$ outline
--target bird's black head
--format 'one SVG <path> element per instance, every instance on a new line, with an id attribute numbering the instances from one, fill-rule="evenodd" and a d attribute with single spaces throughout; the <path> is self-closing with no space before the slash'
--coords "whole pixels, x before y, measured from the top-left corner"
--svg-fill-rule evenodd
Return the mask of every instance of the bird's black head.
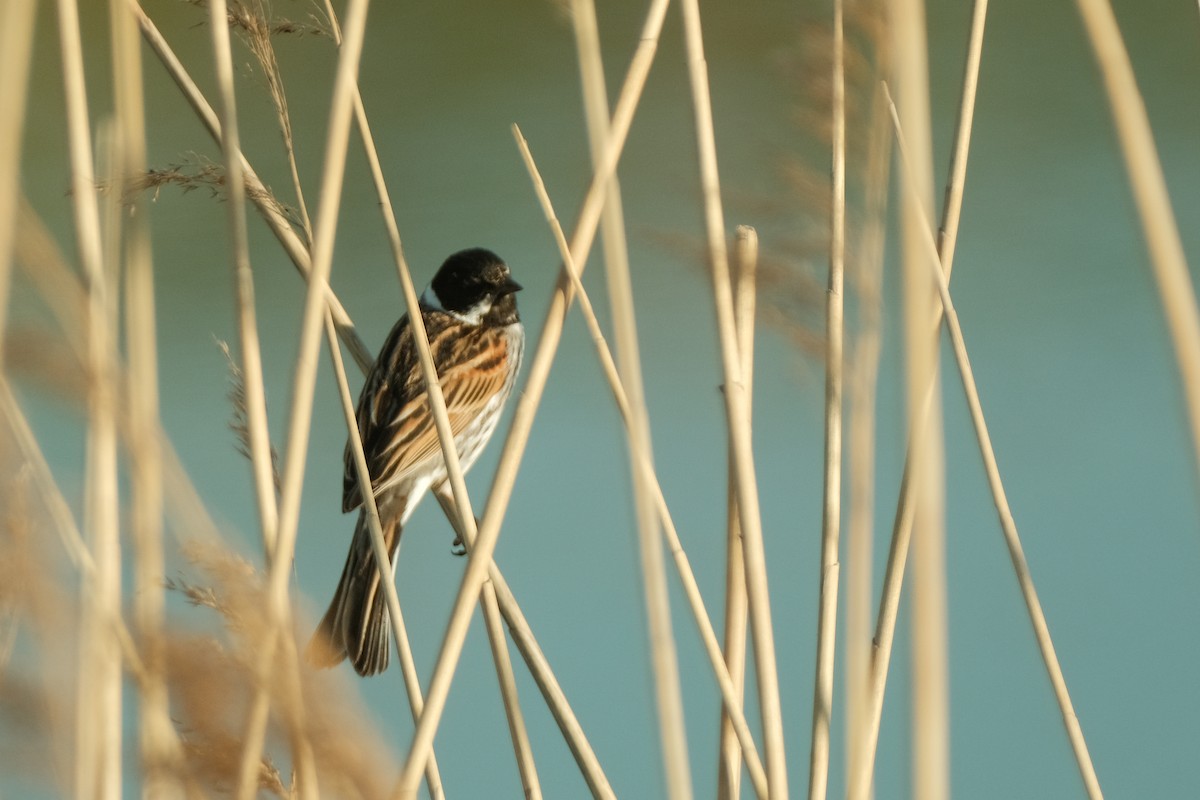
<path id="1" fill-rule="evenodd" d="M 497 255 L 487 249 L 475 248 L 458 252 L 447 258 L 434 277 L 425 296 L 427 303 L 475 323 L 486 320 L 490 323 L 505 325 L 519 321 L 513 294 L 523 288 L 512 279 L 509 268 Z"/>

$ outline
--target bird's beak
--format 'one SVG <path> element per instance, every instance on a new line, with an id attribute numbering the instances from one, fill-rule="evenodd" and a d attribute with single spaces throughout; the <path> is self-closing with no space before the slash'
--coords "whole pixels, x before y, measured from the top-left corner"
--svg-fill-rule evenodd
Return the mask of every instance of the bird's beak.
<path id="1" fill-rule="evenodd" d="M 520 291 L 524 288 L 510 277 L 498 287 L 498 295 L 502 296 Z"/>

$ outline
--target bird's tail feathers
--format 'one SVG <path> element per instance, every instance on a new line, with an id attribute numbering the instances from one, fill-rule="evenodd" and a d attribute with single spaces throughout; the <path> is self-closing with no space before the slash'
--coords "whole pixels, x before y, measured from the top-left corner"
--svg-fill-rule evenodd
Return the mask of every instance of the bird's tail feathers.
<path id="1" fill-rule="evenodd" d="M 372 546 L 365 509 L 360 514 L 342 575 L 332 601 L 306 649 L 306 659 L 317 668 L 333 667 L 348 657 L 357 672 L 366 677 L 386 670 L 389 660 L 389 625 L 385 597 Z M 384 536 L 393 570 L 401 532 L 401 524 L 397 521 L 384 523 Z M 384 580 L 393 580 L 390 569 Z"/>

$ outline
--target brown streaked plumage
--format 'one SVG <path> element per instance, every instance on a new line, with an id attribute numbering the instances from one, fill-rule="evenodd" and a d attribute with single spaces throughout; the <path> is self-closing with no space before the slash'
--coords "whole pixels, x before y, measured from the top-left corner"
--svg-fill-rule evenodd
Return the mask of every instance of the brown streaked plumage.
<path id="1" fill-rule="evenodd" d="M 421 310 L 463 471 L 470 468 L 493 433 L 519 368 L 525 338 L 513 295 L 519 289 L 504 262 L 488 250 L 474 249 L 454 254 L 442 266 L 421 299 Z M 393 570 L 403 525 L 427 490 L 445 480 L 446 470 L 434 421 L 431 414 L 407 314 L 395 324 L 364 384 L 357 408 L 359 430 Z M 308 657 L 316 666 L 329 667 L 349 657 L 358 673 L 369 676 L 385 669 L 389 658 L 387 614 L 349 441 L 344 455 L 343 512 L 361 508 L 350 550 L 336 593 L 309 646 Z"/>

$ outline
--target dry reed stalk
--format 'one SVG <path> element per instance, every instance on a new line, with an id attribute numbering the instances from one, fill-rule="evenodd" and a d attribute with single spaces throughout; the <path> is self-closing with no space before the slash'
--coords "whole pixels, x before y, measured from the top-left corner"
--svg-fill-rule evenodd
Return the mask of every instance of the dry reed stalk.
<path id="1" fill-rule="evenodd" d="M 88 282 L 89 309 L 88 320 L 88 425 L 85 482 L 85 523 L 96 564 L 96 604 L 84 606 L 83 623 L 99 631 L 92 646 L 96 648 L 97 670 L 87 680 L 98 687 L 100 707 L 98 725 L 104 752 L 99 791 L 104 798 L 119 798 L 122 787 L 124 688 L 122 680 L 120 651 L 104 618 L 121 614 L 122 572 L 118 438 L 121 390 L 117 351 L 120 335 L 118 292 L 123 277 L 122 228 L 123 205 L 116 193 L 109 193 L 102 204 L 103 270 L 98 280 Z M 118 180 L 120 164 L 121 133 L 112 119 L 106 119 L 99 125 L 95 144 L 99 160 L 98 172 L 110 186 Z"/>
<path id="2" fill-rule="evenodd" d="M 82 608 L 77 687 L 75 789 L 77 796 L 118 798 L 121 790 L 121 688 L 120 659 L 104 620 L 120 615 L 120 564 L 115 391 L 113 361 L 112 300 L 108 293 L 87 104 L 78 13 L 74 0 L 58 0 L 58 11 L 71 169 L 72 203 L 80 261 L 88 291 L 88 417 L 85 527 L 96 570 L 92 576 L 84 576 L 84 596 L 96 599 Z"/>
<path id="3" fill-rule="evenodd" d="M 355 406 L 350 391 L 340 350 L 338 346 L 331 315 L 327 313 L 325 324 L 332 362 L 355 464 L 357 478 L 367 517 L 373 551 L 380 576 L 389 618 L 398 653 L 405 686 L 414 722 L 418 720 L 424 708 L 424 700 L 393 576 L 378 510 L 355 413 Z M 424 773 L 431 798 L 445 797 L 435 754 L 431 754 Z"/>
<path id="4" fill-rule="evenodd" d="M 165 598 L 164 593 L 163 502 L 161 454 L 156 434 L 159 424 L 159 406 L 154 281 L 147 205 L 140 193 L 131 192 L 131 183 L 146 167 L 145 112 L 142 79 L 141 42 L 132 16 L 121 0 L 110 0 L 109 9 L 112 38 L 116 115 L 120 133 L 115 196 L 129 211 L 124 220 L 125 291 L 128 392 L 126 426 L 131 487 L 131 531 L 134 548 L 134 616 L 145 665 L 138 704 L 140 748 L 144 790 L 149 797 L 176 798 L 184 794 L 178 768 L 179 746 L 171 721 L 164 645 Z"/>
<path id="5" fill-rule="evenodd" d="M 846 599 L 845 628 L 846 698 L 845 765 L 847 786 L 858 770 L 869 720 L 873 585 L 873 555 L 876 392 L 882 337 L 882 278 L 891 134 L 889 125 L 877 122 L 887 116 L 886 103 L 876 81 L 873 85 L 870 140 L 867 153 L 866 206 L 867 221 L 862 234 L 858 262 L 852 273 L 858 304 L 859 329 L 848 360 L 848 443 L 849 469 L 846 565 Z"/>
<path id="6" fill-rule="evenodd" d="M 245 216 L 245 190 L 233 79 L 232 54 L 225 0 L 212 0 L 209 5 L 213 49 L 221 102 L 220 120 L 227 181 L 227 217 L 230 234 L 230 260 L 235 279 L 238 322 L 242 353 L 241 369 L 248 442 L 262 537 L 267 563 L 273 565 L 276 554 L 278 515 L 275 492 L 274 465 L 268 434 L 261 358 Z M 281 649 L 283 679 L 278 683 L 294 693 L 285 709 L 296 735 L 293 745 L 294 764 L 300 796 L 307 799 L 318 796 L 317 776 L 313 762 L 312 746 L 305 736 L 304 704 L 299 694 L 298 667 L 293 641 Z M 265 672 L 250 711 L 239 782 L 239 796 L 248 797 L 257 789 L 262 745 L 257 734 L 259 720 L 265 728 L 268 699 L 268 685 Z M 264 648 L 264 661 L 274 657 L 273 648 Z"/>
<path id="7" fill-rule="evenodd" d="M 226 203 L 230 258 L 236 293 L 237 321 L 241 347 L 241 371 L 243 379 L 249 452 L 259 518 L 259 526 L 266 558 L 269 564 L 274 550 L 278 516 L 271 449 L 269 437 L 253 275 L 251 271 L 245 208 L 245 178 L 242 163 L 231 45 L 225 0 L 209 0 L 209 20 L 220 103 L 219 120 L 227 186 Z"/>
<path id="8" fill-rule="evenodd" d="M 413 739 L 395 794 L 402 796 L 413 796 L 421 765 L 427 754 L 441 714 L 469 623 L 470 606 L 486 578 L 501 524 L 532 424 L 561 335 L 564 318 L 573 294 L 568 276 L 561 274 L 548 310 L 541 338 L 529 368 L 525 390 L 518 400 L 513 420 L 497 469 L 474 549 L 470 555 L 430 684 L 427 709 Z M 599 222 L 605 186 L 613 174 L 655 53 L 668 0 L 655 0 L 651 7 L 617 103 L 612 124 L 610 144 L 600 169 L 596 170 L 584 200 L 571 249 L 577 263 L 585 263 Z"/>
<path id="9" fill-rule="evenodd" d="M 887 677 L 889 668 L 896 621 L 915 514 L 915 494 L 911 480 L 915 455 L 912 443 L 924 439 L 935 388 L 931 383 L 926 388 L 915 415 L 910 417 L 909 441 L 878 612 L 874 642 L 874 654 L 870 670 L 866 726 L 859 756 L 850 778 L 848 796 L 854 800 L 866 800 L 870 793 Z M 956 240 L 972 127 L 986 19 L 987 0 L 975 0 L 953 149 L 939 238 L 942 245 L 949 245 L 951 258 L 943 261 L 948 281 L 953 267 L 953 247 Z M 883 99 L 890 106 L 890 99 L 884 83 Z"/>
<path id="10" fill-rule="evenodd" d="M 988 0 L 974 0 L 971 26 L 958 113 L 958 122 L 944 196 L 943 213 L 938 232 L 938 255 L 945 266 L 947 281 L 952 267 L 959 224 L 972 130 L 975 103 L 988 5 Z"/>
<path id="11" fill-rule="evenodd" d="M 721 649 L 689 562 L 680 540 L 654 469 L 647 443 L 643 441 L 630 454 L 639 460 L 649 482 L 656 513 L 667 545 L 673 556 L 685 594 L 711 663 L 735 737 L 735 754 L 740 762 L 743 752 L 759 797 L 766 797 L 766 778 L 742 709 L 738 692 L 723 659 Z M 528 145 L 518 126 L 514 125 L 513 132 L 547 220 L 550 225 L 594 345 L 604 374 L 608 381 L 623 422 L 628 428 L 632 413 L 625 388 L 586 291 L 581 282 L 566 239 Z"/>
<path id="12" fill-rule="evenodd" d="M 1077 0 L 1077 4 L 1103 76 L 1112 109 L 1114 122 L 1145 237 L 1153 271 L 1176 356 L 1192 435 L 1196 467 L 1200 470 L 1200 317 L 1196 295 L 1145 106 L 1136 82 L 1131 62 L 1110 3 L 1103 0 Z"/>
<path id="13" fill-rule="evenodd" d="M 909 431 L 915 430 L 927 388 L 931 386 L 929 418 L 920 438 L 911 438 L 912 467 L 908 486 L 914 491 L 915 529 L 912 541 L 911 631 L 912 777 L 913 795 L 928 800 L 945 800 L 949 793 L 949 696 L 945 561 L 944 449 L 936 327 L 936 301 L 923 260 L 919 210 L 908 202 L 901 202 L 900 214 L 906 401 Z M 914 137 L 915 168 L 906 178 L 914 183 L 921 209 L 932 209 L 934 196 L 925 10 L 923 0 L 905 0 L 892 4 L 895 11 L 890 21 L 895 79 L 905 99 L 906 128 Z"/>
<path id="14" fill-rule="evenodd" d="M 169 45 L 136 0 L 128 0 L 143 36 L 202 123 L 216 142 L 220 145 L 222 134 L 217 116 Z M 312 267 L 312 260 L 308 249 L 292 228 L 291 224 L 278 205 L 268 200 L 273 197 L 242 154 L 241 164 L 245 177 L 248 197 L 254 202 L 264 220 L 300 273 L 308 280 Z M 370 352 L 357 334 L 353 322 L 331 288 L 326 285 L 326 299 L 334 316 L 338 333 L 363 371 L 368 371 L 373 361 Z"/>
<path id="15" fill-rule="evenodd" d="M 33 0 L 9 0 L 0 11 L 0 175 L 6 176 L 0 181 L 0 368 L 2 368 L 9 292 L 20 196 L 20 162 L 29 69 L 31 60 L 36 4 Z"/>
<path id="16" fill-rule="evenodd" d="M 301 327 L 288 423 L 287 448 L 284 460 L 278 533 L 269 576 L 268 615 L 271 624 L 259 660 L 257 672 L 260 681 L 266 682 L 279 640 L 286 637 L 289 622 L 288 581 L 298 528 L 300 500 L 310 427 L 322 319 L 329 293 L 328 284 L 350 130 L 352 89 L 355 84 L 365 31 L 367 0 L 350 0 L 344 41 L 340 49 L 331 105 L 313 255 Z M 261 750 L 267 719 L 266 703 L 257 702 L 248 717 L 245 740 L 246 766 Z M 253 776 L 244 768 L 239 785 L 239 797 L 248 798 L 253 792 Z M 294 648 L 284 647 L 285 654 Z"/>
<path id="17" fill-rule="evenodd" d="M 635 312 L 619 182 L 615 172 L 608 182 L 601 222 L 603 250 L 617 351 L 617 363 L 628 406 L 626 427 L 648 631 L 651 664 L 667 797 L 679 800 L 693 796 L 678 661 L 671 618 L 666 576 L 651 478 L 644 463 L 652 464 L 652 442 L 645 400 Z M 589 0 L 572 0 L 571 7 L 593 170 L 599 165 L 608 139 L 609 111 L 594 3 Z"/>
<path id="18" fill-rule="evenodd" d="M 730 443 L 727 455 L 727 525 L 725 613 L 723 660 L 734 687 L 733 698 L 740 707 L 744 700 L 747 616 L 746 576 L 738 509 L 734 454 Z M 736 230 L 733 288 L 739 350 L 746 392 L 747 413 L 752 413 L 754 339 L 756 302 L 756 273 L 758 257 L 758 239 L 756 229 L 741 224 Z M 736 720 L 731 717 L 727 703 L 722 706 L 718 758 L 718 800 L 729 800 L 740 797 L 742 751 L 746 745 L 740 743 Z M 764 785 L 759 792 L 759 797 L 765 797 L 765 774 Z"/>
<path id="19" fill-rule="evenodd" d="M 819 609 L 810 760 L 809 800 L 823 800 L 827 793 L 837 625 L 838 586 L 840 577 L 839 546 L 841 511 L 842 433 L 844 322 L 844 278 L 846 231 L 846 115 L 843 8 L 843 0 L 835 0 L 833 20 L 832 83 L 832 150 L 830 236 L 830 262 L 828 279 L 826 334 L 824 488 L 821 557 L 819 584 Z"/>
<path id="20" fill-rule="evenodd" d="M 711 107 L 698 0 L 683 0 L 682 9 L 699 153 L 699 160 L 709 254 L 725 382 L 724 391 L 730 436 L 734 451 L 749 608 L 753 635 L 769 789 L 772 798 L 785 799 L 788 793 L 782 717 L 764 550 L 744 374 L 741 367 L 728 264 L 723 214 L 721 205 Z"/>
<path id="21" fill-rule="evenodd" d="M 923 223 L 926 233 L 924 248 L 933 272 L 944 314 L 944 319 L 951 341 L 988 480 L 1004 536 L 1047 672 L 1058 702 L 1068 736 L 1089 797 L 1094 799 L 1102 797 L 1095 771 L 1055 651 L 1007 499 L 970 364 L 960 324 L 950 296 L 947 279 L 940 262 L 932 231 L 926 218 Z M 905 170 L 911 169 L 901 124 L 893 103 L 891 108 L 898 147 Z"/>

